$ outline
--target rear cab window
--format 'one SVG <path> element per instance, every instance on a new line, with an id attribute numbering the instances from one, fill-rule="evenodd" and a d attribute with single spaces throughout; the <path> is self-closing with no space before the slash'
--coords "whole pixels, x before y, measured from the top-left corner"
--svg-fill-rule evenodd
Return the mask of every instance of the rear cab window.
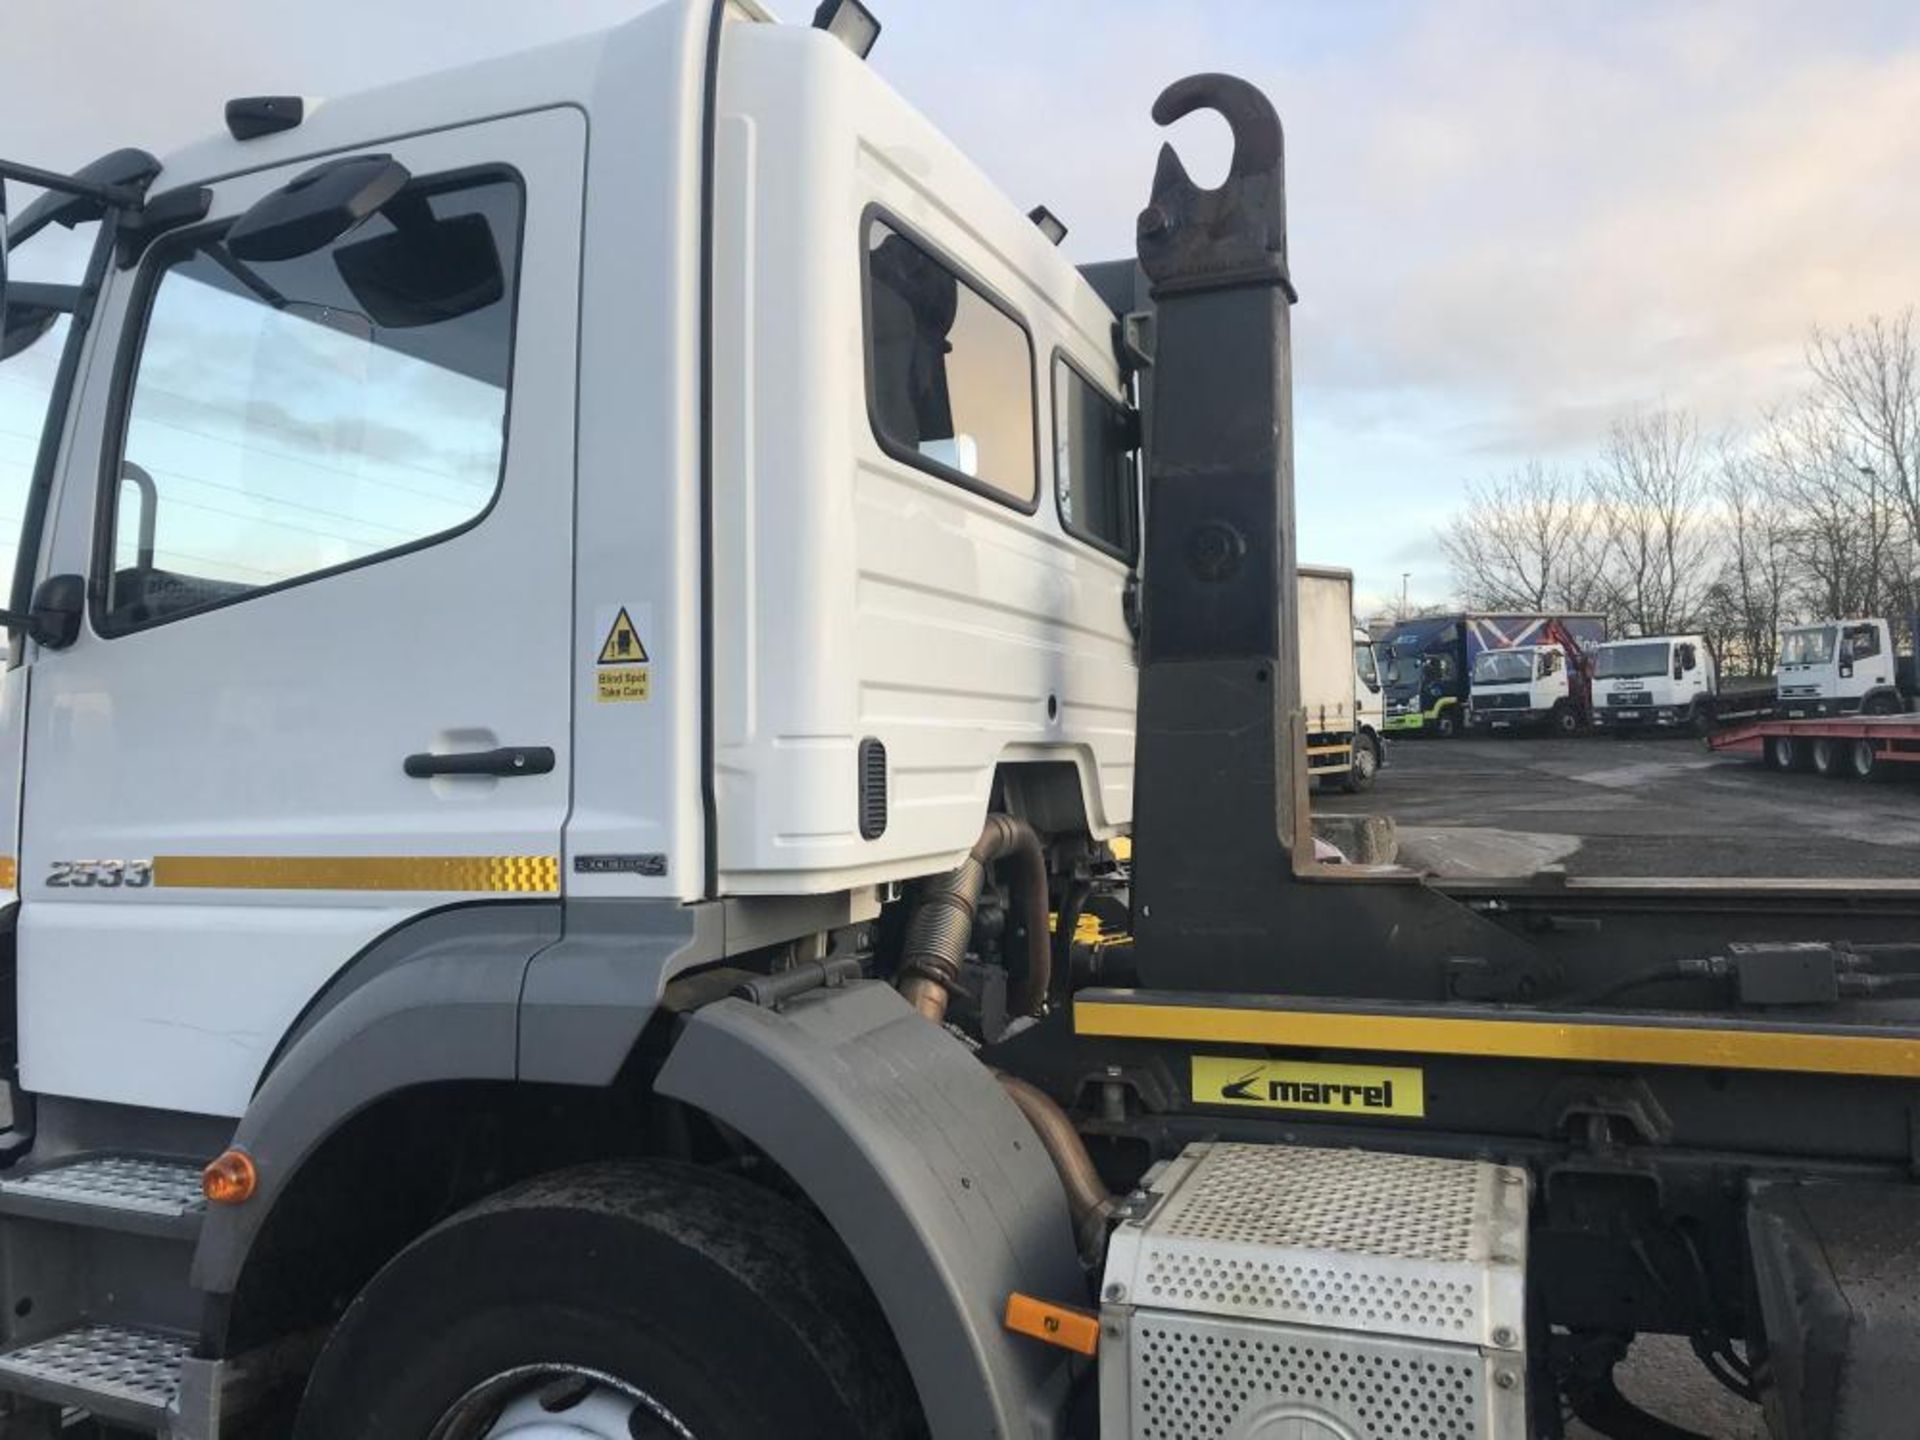
<path id="1" fill-rule="evenodd" d="M 1028 333 L 1011 309 L 882 217 L 870 216 L 865 223 L 868 405 L 875 437 L 890 456 L 1029 514 L 1038 506 L 1037 435 L 1034 399 L 1034 349 Z"/>
<path id="2" fill-rule="evenodd" d="M 493 504 L 502 471 L 522 198 L 517 177 L 493 170 L 416 180 L 372 217 L 330 244 L 292 259 L 246 262 L 226 251 L 224 229 L 198 232 L 157 245 L 141 292 L 144 314 L 134 369 L 126 380 L 122 444 L 104 476 L 109 521 L 95 558 L 95 624 L 103 636 L 128 633 L 417 548 L 475 524 Z"/>
<path id="3" fill-rule="evenodd" d="M 1131 562 L 1138 551 L 1138 442 L 1130 411 L 1106 394 L 1062 354 L 1055 354 L 1052 377 L 1055 487 L 1060 520 L 1068 533 L 1120 559 Z"/>

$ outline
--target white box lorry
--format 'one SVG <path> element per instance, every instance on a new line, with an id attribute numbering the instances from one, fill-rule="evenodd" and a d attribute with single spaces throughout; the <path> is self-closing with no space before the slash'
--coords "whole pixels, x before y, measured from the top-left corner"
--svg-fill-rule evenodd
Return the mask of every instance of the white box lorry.
<path id="1" fill-rule="evenodd" d="M 1356 631 L 1353 618 L 1351 570 L 1303 564 L 1299 567 L 1298 618 L 1301 692 L 1310 772 L 1317 781 L 1354 793 L 1370 789 L 1385 759 L 1377 671 L 1369 684 L 1372 654 L 1369 646 L 1362 657 L 1364 631 Z"/>

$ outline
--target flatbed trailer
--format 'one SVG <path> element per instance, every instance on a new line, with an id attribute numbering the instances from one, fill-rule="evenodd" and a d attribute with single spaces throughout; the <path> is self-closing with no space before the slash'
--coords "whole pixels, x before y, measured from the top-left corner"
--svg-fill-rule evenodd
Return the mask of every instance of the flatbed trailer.
<path id="1" fill-rule="evenodd" d="M 1780 772 L 1807 770 L 1834 778 L 1865 778 L 1885 772 L 1890 765 L 1920 762 L 1920 713 L 1885 716 L 1856 716 L 1798 720 L 1764 719 L 1711 736 L 1707 742 L 1714 752 L 1749 756 Z"/>

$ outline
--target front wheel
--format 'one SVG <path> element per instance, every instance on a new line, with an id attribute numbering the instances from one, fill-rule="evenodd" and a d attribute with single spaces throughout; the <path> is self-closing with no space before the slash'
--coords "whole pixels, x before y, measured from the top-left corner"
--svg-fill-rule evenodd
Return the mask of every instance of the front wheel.
<path id="1" fill-rule="evenodd" d="M 429 1232 L 387 1265 L 347 1309 L 316 1364 L 298 1419 L 295 1440 L 518 1440 L 558 1435 L 591 1440 L 758 1440 L 771 1435 L 822 1440 L 925 1434 L 905 1369 L 871 1298 L 830 1230 L 776 1196 L 740 1180 L 669 1162 L 598 1165 L 544 1177 L 477 1205 Z"/>
<path id="2" fill-rule="evenodd" d="M 1899 713 L 1899 702 L 1895 696 L 1882 692 L 1869 697 L 1862 708 L 1862 714 L 1869 716 L 1885 716 Z"/>
<path id="3" fill-rule="evenodd" d="M 1557 704 L 1551 714 L 1549 723 L 1553 731 L 1560 736 L 1567 737 L 1577 735 L 1580 729 L 1580 718 L 1578 712 L 1570 703 L 1562 702 Z"/>
<path id="4" fill-rule="evenodd" d="M 1355 737 L 1352 747 L 1350 767 L 1343 778 L 1342 787 L 1345 792 L 1351 794 L 1364 792 L 1372 788 L 1380 765 L 1379 742 L 1371 736 L 1361 735 Z"/>
<path id="5" fill-rule="evenodd" d="M 1456 707 L 1449 706 L 1441 709 L 1432 722 L 1433 733 L 1439 738 L 1450 739 L 1459 734 L 1459 721 Z"/>

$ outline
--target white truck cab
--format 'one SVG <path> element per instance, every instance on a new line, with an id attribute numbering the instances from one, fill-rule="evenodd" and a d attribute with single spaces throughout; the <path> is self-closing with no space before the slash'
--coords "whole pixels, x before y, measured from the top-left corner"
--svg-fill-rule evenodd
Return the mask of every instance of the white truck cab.
<path id="1" fill-rule="evenodd" d="M 1570 702 L 1569 662 L 1565 648 L 1556 642 L 1481 651 L 1474 661 L 1470 677 L 1469 723 L 1478 730 L 1496 730 L 1553 722 L 1568 730 L 1578 727 L 1578 714 Z"/>
<path id="2" fill-rule="evenodd" d="M 1356 626 L 1353 632 L 1355 683 L 1355 712 L 1362 728 L 1378 736 L 1384 728 L 1385 708 L 1384 690 L 1377 656 L 1370 634 L 1365 628 Z"/>
<path id="3" fill-rule="evenodd" d="M 1891 715 L 1907 708 L 1889 624 L 1884 618 L 1861 618 L 1790 627 L 1781 632 L 1776 677 L 1781 713 L 1790 719 L 1843 714 Z"/>
<path id="4" fill-rule="evenodd" d="M 1690 634 L 1618 640 L 1601 645 L 1596 652 L 1594 674 L 1594 724 L 1601 729 L 1664 728 L 1702 728 L 1706 723 L 1718 691 L 1714 660 L 1701 634 Z"/>

